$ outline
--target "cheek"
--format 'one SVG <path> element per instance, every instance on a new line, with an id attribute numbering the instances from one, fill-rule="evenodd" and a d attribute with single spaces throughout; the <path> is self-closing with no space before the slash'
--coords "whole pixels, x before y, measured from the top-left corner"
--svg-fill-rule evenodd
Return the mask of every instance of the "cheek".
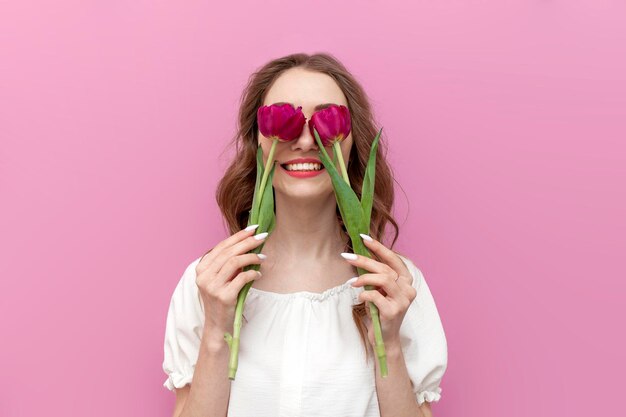
<path id="1" fill-rule="evenodd" d="M 350 141 L 344 141 L 344 143 L 342 143 L 342 151 L 344 156 L 344 160 L 348 160 L 351 151 L 352 145 L 353 147 L 351 139 Z"/>
<path id="2" fill-rule="evenodd" d="M 258 146 L 262 147 L 263 153 L 263 159 L 265 162 L 268 156 L 272 145 L 272 141 L 264 137 L 259 133 Z"/>

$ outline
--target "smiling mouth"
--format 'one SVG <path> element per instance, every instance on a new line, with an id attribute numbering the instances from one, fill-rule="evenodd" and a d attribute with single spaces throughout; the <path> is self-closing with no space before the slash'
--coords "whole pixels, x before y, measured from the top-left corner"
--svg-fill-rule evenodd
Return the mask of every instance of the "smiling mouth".
<path id="1" fill-rule="evenodd" d="M 285 171 L 294 172 L 316 172 L 321 171 L 325 169 L 324 164 L 319 164 L 320 169 L 314 169 L 316 168 L 310 169 L 287 169 L 287 165 L 292 165 L 290 164 L 280 164 L 280 165 Z"/>

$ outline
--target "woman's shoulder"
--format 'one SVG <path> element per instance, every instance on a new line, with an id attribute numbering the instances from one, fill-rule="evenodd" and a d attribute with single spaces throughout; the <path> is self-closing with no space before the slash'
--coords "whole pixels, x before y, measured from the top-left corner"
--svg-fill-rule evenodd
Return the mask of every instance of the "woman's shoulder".
<path id="1" fill-rule="evenodd" d="M 199 256 L 190 261 L 187 262 L 182 275 L 179 282 L 179 285 L 184 287 L 188 289 L 197 289 L 196 282 L 196 268 L 203 256 Z"/>
<path id="2" fill-rule="evenodd" d="M 170 308 L 177 310 L 185 309 L 188 314 L 192 312 L 200 318 L 200 314 L 204 312 L 204 308 L 196 281 L 196 268 L 203 256 L 199 256 L 190 261 L 187 262 L 172 294 Z"/>

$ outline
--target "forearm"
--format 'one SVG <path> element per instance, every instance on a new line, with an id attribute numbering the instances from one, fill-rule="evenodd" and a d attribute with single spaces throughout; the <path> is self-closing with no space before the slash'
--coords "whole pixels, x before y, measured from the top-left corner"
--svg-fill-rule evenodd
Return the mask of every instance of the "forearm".
<path id="1" fill-rule="evenodd" d="M 387 359 L 388 375 L 384 378 L 380 376 L 380 372 L 378 358 L 375 359 L 376 387 L 381 417 L 424 417 L 412 390 L 412 386 L 399 342 L 385 342 L 385 348 Z"/>
<path id="2" fill-rule="evenodd" d="M 211 332 L 205 329 L 188 397 L 179 417 L 223 417 L 227 416 L 231 384 L 228 375 L 228 363 L 230 352 L 222 334 Z"/>

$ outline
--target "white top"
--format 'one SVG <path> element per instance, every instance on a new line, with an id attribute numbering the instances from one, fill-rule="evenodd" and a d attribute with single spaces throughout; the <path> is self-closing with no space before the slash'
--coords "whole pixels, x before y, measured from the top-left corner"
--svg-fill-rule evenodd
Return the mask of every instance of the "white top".
<path id="1" fill-rule="evenodd" d="M 283 294 L 265 291 L 250 287 L 245 303 L 236 377 L 231 383 L 228 417 L 258 417 L 355 416 L 380 417 L 375 381 L 375 359 L 373 354 L 366 363 L 364 347 L 352 316 L 351 306 L 358 303 L 357 295 L 365 289 L 345 283 L 320 293 L 303 291 Z M 422 273 L 411 260 L 399 255 L 413 275 L 413 285 L 418 291 L 404 318 L 400 330 L 402 351 L 416 398 L 420 405 L 425 401 L 439 401 L 441 394 L 440 383 L 447 366 L 447 342 L 439 315 L 431 293 Z M 188 265 L 173 293 L 166 322 L 163 369 L 168 376 L 163 385 L 170 390 L 192 382 L 203 330 L 204 316 L 202 301 L 195 280 L 195 269 L 200 257 Z"/>

